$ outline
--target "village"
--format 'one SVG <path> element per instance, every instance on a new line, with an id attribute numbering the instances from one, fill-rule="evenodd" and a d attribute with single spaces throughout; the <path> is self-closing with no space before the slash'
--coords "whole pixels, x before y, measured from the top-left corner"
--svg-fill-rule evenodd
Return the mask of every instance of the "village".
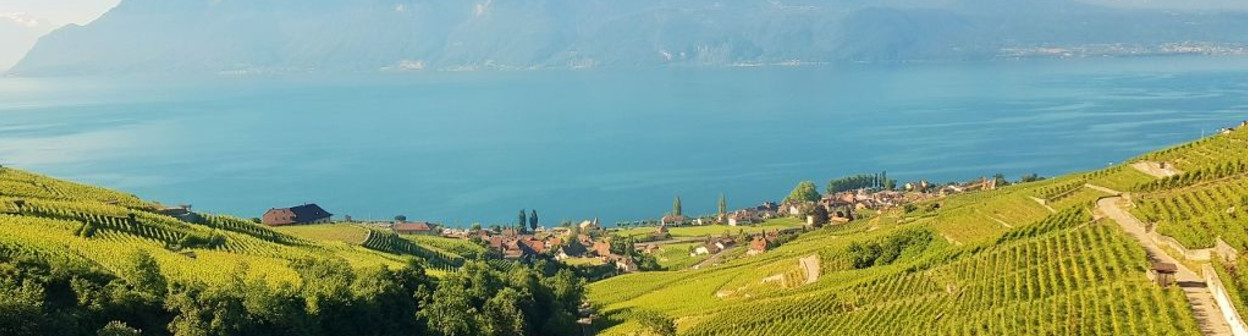
<path id="1" fill-rule="evenodd" d="M 274 228 L 321 225 L 355 225 L 390 231 L 401 236 L 421 236 L 439 239 L 467 241 L 485 248 L 487 258 L 531 263 L 540 260 L 557 261 L 569 266 L 593 269 L 598 278 L 631 272 L 705 267 L 717 265 L 730 257 L 749 257 L 765 253 L 805 231 L 844 225 L 858 219 L 923 201 L 960 193 L 994 189 L 1006 181 L 999 176 L 960 183 L 933 184 L 923 180 L 899 185 L 882 173 L 849 177 L 830 182 L 825 194 L 818 194 L 810 182 L 805 182 L 781 202 L 770 201 L 746 208 L 728 209 L 721 194 L 718 213 L 698 216 L 684 215 L 679 197 L 675 199 L 672 209 L 656 219 L 618 223 L 606 227 L 595 218 L 551 227 L 541 225 L 537 211 L 521 211 L 515 225 L 503 226 L 457 228 L 426 221 L 412 221 L 401 215 L 388 220 L 362 220 L 346 216 L 336 220 L 333 214 L 315 203 L 270 209 L 252 221 Z M 189 222 L 198 216 L 186 205 L 161 209 L 163 213 Z"/>

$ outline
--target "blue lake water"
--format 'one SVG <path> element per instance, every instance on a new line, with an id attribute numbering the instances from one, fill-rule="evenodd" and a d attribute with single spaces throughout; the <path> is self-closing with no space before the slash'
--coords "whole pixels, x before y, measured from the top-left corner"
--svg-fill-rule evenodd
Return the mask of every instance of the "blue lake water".
<path id="1" fill-rule="evenodd" d="M 1032 172 L 1048 176 L 1102 167 L 1160 147 L 1186 141 L 1248 117 L 1248 58 L 1163 58 L 1023 61 L 982 64 L 880 66 L 874 65 L 761 68 L 552 71 L 534 72 L 184 78 L 102 78 L 0 79 L 0 164 L 128 191 L 169 204 L 190 203 L 197 209 L 253 218 L 269 208 L 316 202 L 335 214 L 364 218 L 389 218 L 397 215 L 458 225 L 511 223 L 520 209 L 538 209 L 544 224 L 598 217 L 605 222 L 653 218 L 668 210 L 674 196 L 681 195 L 686 213 L 712 213 L 719 193 L 725 193 L 732 208 L 780 199 L 800 180 L 814 180 L 821 186 L 835 176 L 884 170 L 897 179 L 964 180 L 1000 172 L 1012 178 Z"/>

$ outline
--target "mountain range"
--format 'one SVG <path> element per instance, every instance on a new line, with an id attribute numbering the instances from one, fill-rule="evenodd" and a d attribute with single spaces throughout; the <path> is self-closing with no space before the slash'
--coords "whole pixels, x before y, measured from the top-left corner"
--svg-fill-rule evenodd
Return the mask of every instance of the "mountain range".
<path id="1" fill-rule="evenodd" d="M 19 76 L 185 73 L 350 72 L 678 66 L 739 66 L 847 62 L 965 61 L 1006 57 L 1131 55 L 1167 53 L 1243 53 L 1248 42 L 1248 12 L 1126 8 L 1073 0 L 678 0 L 311 0 L 126 0 L 91 24 L 65 26 L 43 37 L 10 72 Z"/>

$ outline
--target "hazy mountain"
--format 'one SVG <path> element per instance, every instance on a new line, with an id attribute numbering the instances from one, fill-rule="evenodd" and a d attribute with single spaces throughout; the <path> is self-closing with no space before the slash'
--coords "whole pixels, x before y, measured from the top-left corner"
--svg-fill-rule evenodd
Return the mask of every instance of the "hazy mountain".
<path id="1" fill-rule="evenodd" d="M 47 21 L 21 13 L 0 13 L 0 69 L 7 69 L 17 63 L 30 48 L 34 46 L 39 37 L 51 31 L 54 27 Z"/>
<path id="2" fill-rule="evenodd" d="M 721 66 L 807 62 L 955 60 L 1054 53 L 1148 53 L 1174 49 L 1173 44 L 1195 45 L 1186 52 L 1233 49 L 1248 41 L 1248 15 L 1237 12 L 1164 11 L 1101 6 L 1078 0 L 822 0 L 787 1 L 727 0 L 269 0 L 126 0 L 92 24 L 62 28 L 44 37 L 12 71 L 23 75 L 101 74 L 155 72 L 452 70 L 626 66 Z"/>

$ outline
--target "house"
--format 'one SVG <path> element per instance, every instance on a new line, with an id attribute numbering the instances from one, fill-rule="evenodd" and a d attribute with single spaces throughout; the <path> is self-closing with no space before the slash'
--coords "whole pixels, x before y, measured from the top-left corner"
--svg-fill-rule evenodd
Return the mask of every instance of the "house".
<path id="1" fill-rule="evenodd" d="M 729 248 L 735 246 L 736 243 L 734 238 L 724 236 L 726 237 L 714 238 L 708 239 L 708 243 L 721 251 Z"/>
<path id="2" fill-rule="evenodd" d="M 727 221 L 729 226 L 734 226 L 745 225 L 754 223 L 758 221 L 758 217 L 754 211 L 744 210 L 738 210 L 729 215 Z"/>
<path id="3" fill-rule="evenodd" d="M 585 256 L 588 252 L 584 245 L 583 245 L 577 240 L 571 240 L 567 245 L 560 248 L 560 252 L 555 259 L 562 260 L 569 258 L 579 258 Z"/>
<path id="4" fill-rule="evenodd" d="M 771 247 L 771 243 L 768 238 L 763 237 L 756 237 L 751 241 L 747 255 L 754 256 L 765 252 Z"/>
<path id="5" fill-rule="evenodd" d="M 195 213 L 189 210 L 191 205 L 181 205 L 176 207 L 166 207 L 156 210 L 157 213 L 172 217 L 184 222 L 193 223 L 202 221 L 202 217 Z"/>
<path id="6" fill-rule="evenodd" d="M 544 243 L 549 247 L 558 246 L 562 246 L 564 243 L 564 239 L 560 237 L 556 236 L 549 236 L 545 238 Z"/>
<path id="7" fill-rule="evenodd" d="M 425 222 L 400 222 L 393 225 L 392 229 L 399 234 L 418 235 L 436 235 L 436 229 L 435 231 L 436 224 Z"/>
<path id="8" fill-rule="evenodd" d="M 603 242 L 594 242 L 592 245 L 591 251 L 596 255 L 600 257 L 606 257 L 611 255 L 610 248 L 610 244 Z"/>
<path id="9" fill-rule="evenodd" d="M 519 240 L 510 240 L 503 244 L 502 254 L 505 259 L 520 260 L 530 260 L 539 253 L 527 244 Z"/>
<path id="10" fill-rule="evenodd" d="M 804 212 L 805 205 L 800 203 L 789 203 L 785 205 L 783 210 L 787 215 L 796 217 L 797 216 L 801 216 Z"/>
<path id="11" fill-rule="evenodd" d="M 660 225 L 665 225 L 680 226 L 685 225 L 689 223 L 689 219 L 682 215 L 666 215 L 661 218 Z"/>
<path id="12" fill-rule="evenodd" d="M 639 269 L 638 265 L 630 257 L 624 256 L 612 256 L 613 261 L 619 271 L 623 273 L 629 273 L 638 271 Z"/>
<path id="13" fill-rule="evenodd" d="M 645 244 L 640 246 L 636 247 L 637 251 L 647 254 L 651 254 L 656 252 L 660 250 L 660 247 L 656 244 Z"/>
<path id="14" fill-rule="evenodd" d="M 579 224 L 579 228 L 580 228 L 582 232 L 586 232 L 600 229 L 601 227 L 597 218 L 590 220 L 586 220 Z"/>
<path id="15" fill-rule="evenodd" d="M 262 223 L 271 226 L 300 225 L 305 224 L 330 223 L 333 215 L 316 204 L 305 204 L 289 208 L 274 208 L 267 211 L 262 217 Z"/>

